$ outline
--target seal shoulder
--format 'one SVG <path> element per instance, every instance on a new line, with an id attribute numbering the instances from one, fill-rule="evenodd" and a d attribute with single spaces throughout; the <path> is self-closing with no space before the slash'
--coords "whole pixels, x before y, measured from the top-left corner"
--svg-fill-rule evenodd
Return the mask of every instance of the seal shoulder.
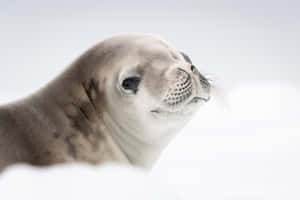
<path id="1" fill-rule="evenodd" d="M 15 129 L 15 124 L 14 119 L 11 115 L 10 111 L 8 107 L 2 107 L 4 106 L 0 107 L 0 125 L 1 123 L 0 130 L 0 170 L 4 169 L 6 166 L 20 162 L 28 162 L 32 159 L 29 157 L 31 157 L 26 144 L 26 140 L 23 138 L 21 133 Z"/>

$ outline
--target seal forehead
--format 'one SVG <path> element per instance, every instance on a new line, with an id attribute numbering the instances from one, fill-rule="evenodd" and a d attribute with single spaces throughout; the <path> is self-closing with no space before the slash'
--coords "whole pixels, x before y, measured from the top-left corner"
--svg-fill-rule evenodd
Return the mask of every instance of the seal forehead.
<path id="1" fill-rule="evenodd" d="M 147 53 L 148 55 L 152 53 L 161 54 L 165 53 L 169 53 L 174 58 L 180 58 L 181 56 L 179 51 L 178 51 L 168 43 L 159 37 L 154 35 L 146 34 L 121 34 L 123 35 L 118 35 L 110 38 L 104 41 L 103 43 L 109 46 L 114 49 L 119 48 L 117 49 L 122 49 L 128 53 L 132 51 L 137 50 L 141 52 L 143 51 Z"/>
<path id="2" fill-rule="evenodd" d="M 154 74 L 160 73 L 168 68 L 176 62 L 181 61 L 185 62 L 179 51 L 178 51 L 170 45 L 161 39 L 157 37 L 150 35 L 141 35 L 132 34 L 128 35 L 122 35 L 113 37 L 104 41 L 101 46 L 105 49 L 107 57 L 104 61 L 108 63 L 102 64 L 101 71 L 113 71 L 118 72 L 116 74 L 123 74 L 127 71 L 138 70 L 138 74 L 142 74 L 146 71 L 152 70 Z"/>

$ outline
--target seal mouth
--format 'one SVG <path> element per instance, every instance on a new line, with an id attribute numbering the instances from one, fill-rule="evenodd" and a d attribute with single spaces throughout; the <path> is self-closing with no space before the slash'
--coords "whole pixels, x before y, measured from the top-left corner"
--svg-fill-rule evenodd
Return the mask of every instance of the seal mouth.
<path id="1" fill-rule="evenodd" d="M 195 97 L 187 104 L 202 102 L 200 101 L 207 102 L 211 99 L 211 96 L 208 96 L 207 98 L 196 96 L 198 97 Z"/>
<path id="2" fill-rule="evenodd" d="M 169 114 L 174 113 L 181 113 L 183 109 L 184 110 L 186 105 L 192 104 L 203 103 L 203 102 L 206 103 L 211 99 L 211 96 L 205 97 L 207 98 L 203 97 L 198 96 L 194 97 L 183 106 L 182 109 L 176 110 L 170 110 L 159 108 L 152 110 L 151 109 L 151 113 L 171 113 Z"/>

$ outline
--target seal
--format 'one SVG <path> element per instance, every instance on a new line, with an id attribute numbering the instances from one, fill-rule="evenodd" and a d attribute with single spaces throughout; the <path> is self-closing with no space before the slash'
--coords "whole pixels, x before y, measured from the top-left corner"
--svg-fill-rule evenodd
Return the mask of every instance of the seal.
<path id="1" fill-rule="evenodd" d="M 46 166 L 60 163 L 77 162 L 84 162 L 95 164 L 112 161 L 130 164 L 141 167 L 151 168 L 162 151 L 176 134 L 190 119 L 200 106 L 210 99 L 210 83 L 197 69 L 186 54 L 182 53 L 158 37 L 147 34 L 121 34 L 104 40 L 89 49 L 78 58 L 59 76 L 35 93 L 18 101 L 0 106 L 0 170 L 14 163 L 25 163 L 37 166 Z"/>

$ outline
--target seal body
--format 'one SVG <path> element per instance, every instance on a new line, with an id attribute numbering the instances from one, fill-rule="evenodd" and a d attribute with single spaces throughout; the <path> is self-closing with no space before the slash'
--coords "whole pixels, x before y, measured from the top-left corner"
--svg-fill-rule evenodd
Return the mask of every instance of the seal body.
<path id="1" fill-rule="evenodd" d="M 15 163 L 28 163 L 33 165 L 44 166 L 75 161 L 85 162 L 96 164 L 108 161 L 115 161 L 150 168 L 171 139 L 186 123 L 197 110 L 199 106 L 210 99 L 210 84 L 191 62 L 190 58 L 159 38 L 145 34 L 125 34 L 109 38 L 99 43 L 85 52 L 78 58 L 59 76 L 34 94 L 23 99 L 0 107 L 0 169 Z"/>

